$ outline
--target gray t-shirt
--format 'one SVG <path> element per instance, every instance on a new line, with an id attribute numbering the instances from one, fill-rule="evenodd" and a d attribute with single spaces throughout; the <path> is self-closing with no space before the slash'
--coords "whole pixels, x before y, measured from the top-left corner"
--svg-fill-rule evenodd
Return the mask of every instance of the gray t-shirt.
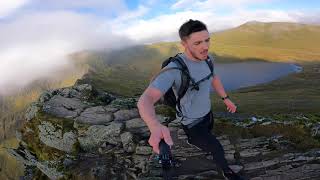
<path id="1" fill-rule="evenodd" d="M 199 91 L 194 89 L 190 86 L 180 102 L 181 106 L 182 117 L 177 116 L 178 119 L 180 119 L 182 124 L 185 125 L 191 124 L 193 122 L 204 116 L 209 112 L 211 108 L 210 94 L 211 86 L 211 82 L 214 74 L 213 72 L 213 76 L 206 80 L 200 83 L 199 87 Z M 173 91 L 177 97 L 177 92 L 181 84 L 181 70 L 172 69 L 159 74 L 151 83 L 149 86 L 159 89 L 164 95 L 170 87 L 173 87 Z M 206 77 L 211 73 L 210 69 L 208 65 L 205 61 L 194 61 L 187 58 L 185 54 L 179 54 L 182 58 L 187 66 L 191 76 L 196 82 Z M 170 62 L 167 67 L 177 67 L 176 63 Z M 212 64 L 214 58 L 210 57 Z"/>

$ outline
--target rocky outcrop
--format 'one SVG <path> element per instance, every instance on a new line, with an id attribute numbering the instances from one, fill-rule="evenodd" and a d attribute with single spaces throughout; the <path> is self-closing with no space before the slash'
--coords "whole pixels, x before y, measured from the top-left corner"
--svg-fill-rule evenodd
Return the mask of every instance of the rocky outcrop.
<path id="1" fill-rule="evenodd" d="M 137 99 L 133 98 L 123 99 L 104 92 L 98 92 L 91 86 L 87 84 L 72 87 L 48 91 L 41 95 L 38 101 L 31 105 L 26 114 L 27 121 L 19 136 L 21 141 L 18 149 L 10 149 L 10 153 L 26 165 L 27 169 L 26 179 L 33 177 L 32 172 L 36 169 L 47 175 L 51 179 L 69 178 L 108 179 L 162 179 L 162 170 L 152 149 L 148 144 L 148 140 L 150 133 L 147 127 L 141 118 L 135 105 Z M 255 117 L 231 117 L 226 114 L 222 114 L 216 120 L 216 134 L 224 148 L 226 157 L 232 169 L 247 177 L 258 180 L 269 179 L 315 179 L 320 178 L 320 149 L 304 149 L 304 153 L 297 149 L 294 140 L 299 141 L 281 133 L 263 137 L 260 133 L 262 127 L 273 128 L 278 126 L 294 128 L 296 122 L 273 120 L 269 118 Z M 186 136 L 179 123 L 176 119 L 168 124 L 174 141 L 172 150 L 175 160 L 173 175 L 178 179 L 223 179 L 211 154 L 204 152 L 186 142 Z M 218 133 L 223 125 L 223 130 L 227 131 L 225 120 L 229 119 L 227 124 L 233 127 L 233 131 L 240 129 L 241 134 L 246 134 L 250 131 L 255 132 L 255 127 L 260 128 L 258 133 L 245 137 L 238 134 Z M 318 137 L 319 125 L 305 120 L 303 127 L 310 128 L 310 136 Z M 169 119 L 158 114 L 157 118 L 163 123 Z"/>
<path id="2" fill-rule="evenodd" d="M 62 151 L 68 152 L 72 152 L 72 149 L 74 145 L 77 141 L 77 137 L 75 133 L 71 131 L 63 133 L 62 132 L 61 128 L 59 128 L 55 127 L 52 123 L 45 121 L 44 121 L 38 126 L 39 132 L 39 137 L 41 142 L 50 147 L 52 147 L 58 149 Z"/>

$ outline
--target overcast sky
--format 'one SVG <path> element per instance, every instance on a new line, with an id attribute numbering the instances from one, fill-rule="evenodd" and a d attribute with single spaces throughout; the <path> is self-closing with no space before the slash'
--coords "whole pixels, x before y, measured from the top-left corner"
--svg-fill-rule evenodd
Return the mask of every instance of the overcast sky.
<path id="1" fill-rule="evenodd" d="M 211 32 L 235 27 L 246 22 L 255 20 L 264 22 L 279 21 L 310 23 L 320 23 L 320 1 L 316 0 L 206 0 L 199 1 L 189 0 L 88 0 L 1 0 L 0 5 L 0 93 L 8 85 L 22 86 L 38 78 L 43 77 L 68 64 L 64 55 L 84 49 L 105 48 L 115 48 L 138 43 L 150 43 L 162 41 L 171 41 L 178 40 L 177 30 L 182 23 L 189 19 L 199 19 L 206 23 Z"/>

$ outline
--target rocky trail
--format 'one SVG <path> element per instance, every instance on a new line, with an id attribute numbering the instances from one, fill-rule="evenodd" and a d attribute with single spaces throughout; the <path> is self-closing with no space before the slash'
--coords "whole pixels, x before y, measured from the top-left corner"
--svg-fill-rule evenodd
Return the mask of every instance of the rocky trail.
<path id="1" fill-rule="evenodd" d="M 25 125 L 17 135 L 20 145 L 18 149 L 9 149 L 9 153 L 25 164 L 26 168 L 26 175 L 21 179 L 29 179 L 41 177 L 51 179 L 146 179 L 162 179 L 161 167 L 157 162 L 156 157 L 148 143 L 149 132 L 139 115 L 135 105 L 137 100 L 133 98 L 119 98 L 104 92 L 97 92 L 91 85 L 83 84 L 47 92 L 41 95 L 38 102 L 33 103 L 27 112 Z M 293 143 L 281 134 L 248 138 L 236 137 L 225 134 L 219 134 L 218 138 L 223 145 L 227 159 L 233 169 L 249 179 L 258 180 L 301 179 L 320 179 L 320 148 L 296 149 Z M 172 149 L 176 164 L 173 173 L 175 179 L 223 179 L 217 168 L 211 155 L 200 150 L 186 143 L 186 136 L 177 121 L 172 121 L 169 125 L 175 144 Z M 261 121 L 253 119 L 249 122 L 239 122 L 234 125 L 243 128 L 250 128 L 256 124 L 267 126 L 271 124 L 280 123 L 284 126 L 289 126 L 293 123 L 287 121 L 279 122 L 268 120 Z M 305 125 L 312 129 L 313 136 L 318 137 L 319 123 L 311 123 L 306 121 Z M 160 121 L 164 122 L 169 118 L 159 115 Z"/>

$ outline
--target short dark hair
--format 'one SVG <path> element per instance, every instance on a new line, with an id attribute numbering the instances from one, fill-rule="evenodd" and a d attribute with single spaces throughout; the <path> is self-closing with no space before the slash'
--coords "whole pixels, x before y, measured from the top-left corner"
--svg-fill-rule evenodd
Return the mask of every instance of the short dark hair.
<path id="1" fill-rule="evenodd" d="M 183 24 L 181 26 L 179 30 L 179 35 L 181 40 L 183 40 L 191 34 L 195 32 L 197 32 L 201 31 L 206 30 L 208 31 L 206 25 L 202 22 L 198 20 L 193 20 L 191 19 L 187 21 Z"/>

